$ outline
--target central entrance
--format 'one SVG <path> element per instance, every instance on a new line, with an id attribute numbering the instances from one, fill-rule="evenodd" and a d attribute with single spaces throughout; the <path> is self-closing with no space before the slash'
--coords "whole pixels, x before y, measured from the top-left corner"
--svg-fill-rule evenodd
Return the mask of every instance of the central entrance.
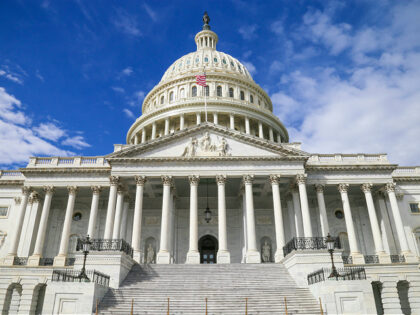
<path id="1" fill-rule="evenodd" d="M 210 235 L 206 235 L 202 237 L 201 237 L 198 244 L 200 255 L 200 263 L 203 264 L 214 264 L 218 262 L 216 260 L 218 248 L 218 242 L 216 238 Z"/>

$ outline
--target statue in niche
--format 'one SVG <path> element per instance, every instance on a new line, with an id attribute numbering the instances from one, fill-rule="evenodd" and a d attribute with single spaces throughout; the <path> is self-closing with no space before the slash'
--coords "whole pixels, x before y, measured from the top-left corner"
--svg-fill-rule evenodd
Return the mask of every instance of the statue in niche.
<path id="1" fill-rule="evenodd" d="M 147 249 L 146 258 L 146 263 L 149 264 L 153 264 L 154 262 L 155 252 L 151 243 L 150 242 Z"/>
<path id="2" fill-rule="evenodd" d="M 183 153 L 182 156 L 185 157 L 191 157 L 196 155 L 197 140 L 194 136 L 194 138 L 190 138 L 190 141 L 186 148 L 185 148 Z"/>
<path id="3" fill-rule="evenodd" d="M 262 259 L 264 263 L 266 263 L 271 261 L 271 247 L 268 243 L 266 239 L 262 248 Z"/>

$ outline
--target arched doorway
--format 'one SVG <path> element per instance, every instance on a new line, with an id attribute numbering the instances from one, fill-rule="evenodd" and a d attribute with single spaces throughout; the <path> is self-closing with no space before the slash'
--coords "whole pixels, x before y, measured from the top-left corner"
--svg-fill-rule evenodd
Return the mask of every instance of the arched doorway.
<path id="1" fill-rule="evenodd" d="M 210 235 L 206 235 L 202 237 L 201 237 L 198 244 L 199 248 L 200 256 L 200 263 L 203 264 L 214 264 L 218 261 L 216 261 L 218 248 L 218 242 L 216 238 Z"/>

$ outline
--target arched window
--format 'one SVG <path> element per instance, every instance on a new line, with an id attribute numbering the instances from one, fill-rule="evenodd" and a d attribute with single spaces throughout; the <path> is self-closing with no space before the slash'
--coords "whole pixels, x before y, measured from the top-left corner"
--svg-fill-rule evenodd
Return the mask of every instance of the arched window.
<path id="1" fill-rule="evenodd" d="M 205 91 L 205 96 L 209 96 L 209 86 L 206 86 L 204 87 Z"/>
<path id="2" fill-rule="evenodd" d="M 245 99 L 244 91 L 240 91 L 240 99 L 243 100 Z"/>
<path id="3" fill-rule="evenodd" d="M 217 86 L 217 96 L 220 97 L 222 96 L 222 87 L 221 86 Z"/>
<path id="4" fill-rule="evenodd" d="M 169 96 L 169 100 L 171 103 L 174 99 L 174 92 L 172 92 L 174 91 L 170 92 Z"/>
<path id="5" fill-rule="evenodd" d="M 192 88 L 192 97 L 196 97 L 197 95 L 197 88 L 198 87 L 194 86 Z"/>
<path id="6" fill-rule="evenodd" d="M 164 104 L 164 96 L 161 96 L 161 100 L 160 104 Z"/>
<path id="7" fill-rule="evenodd" d="M 233 98 L 234 96 L 234 92 L 233 88 L 229 88 L 229 97 Z"/>
<path id="8" fill-rule="evenodd" d="M 254 103 L 253 95 L 250 95 L 250 102 L 253 103 Z"/>
<path id="9" fill-rule="evenodd" d="M 182 88 L 180 91 L 180 98 L 184 98 L 185 96 L 185 90 Z"/>
<path id="10" fill-rule="evenodd" d="M 205 61 L 206 63 L 209 62 L 209 61 L 208 57 L 205 57 L 204 59 L 204 63 Z"/>

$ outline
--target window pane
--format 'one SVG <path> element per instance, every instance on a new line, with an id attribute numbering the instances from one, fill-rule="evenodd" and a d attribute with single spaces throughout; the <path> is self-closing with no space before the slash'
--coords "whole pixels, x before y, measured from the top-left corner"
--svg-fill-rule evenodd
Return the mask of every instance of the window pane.
<path id="1" fill-rule="evenodd" d="M 419 213 L 420 211 L 419 204 L 417 203 L 410 203 L 410 208 L 412 213 Z"/>
<path id="2" fill-rule="evenodd" d="M 9 207 L 0 207 L 0 216 L 7 216 L 8 208 Z"/>
<path id="3" fill-rule="evenodd" d="M 219 86 L 217 88 L 217 96 L 221 97 L 222 95 L 222 88 L 223 87 Z"/>
<path id="4" fill-rule="evenodd" d="M 234 96 L 233 88 L 230 88 L 229 91 L 229 96 L 233 98 Z"/>
<path id="5" fill-rule="evenodd" d="M 205 95 L 208 96 L 209 96 L 209 86 L 205 86 Z"/>
<path id="6" fill-rule="evenodd" d="M 195 87 L 192 87 L 192 94 L 193 98 L 195 96 L 197 96 L 197 87 L 193 86 Z"/>

